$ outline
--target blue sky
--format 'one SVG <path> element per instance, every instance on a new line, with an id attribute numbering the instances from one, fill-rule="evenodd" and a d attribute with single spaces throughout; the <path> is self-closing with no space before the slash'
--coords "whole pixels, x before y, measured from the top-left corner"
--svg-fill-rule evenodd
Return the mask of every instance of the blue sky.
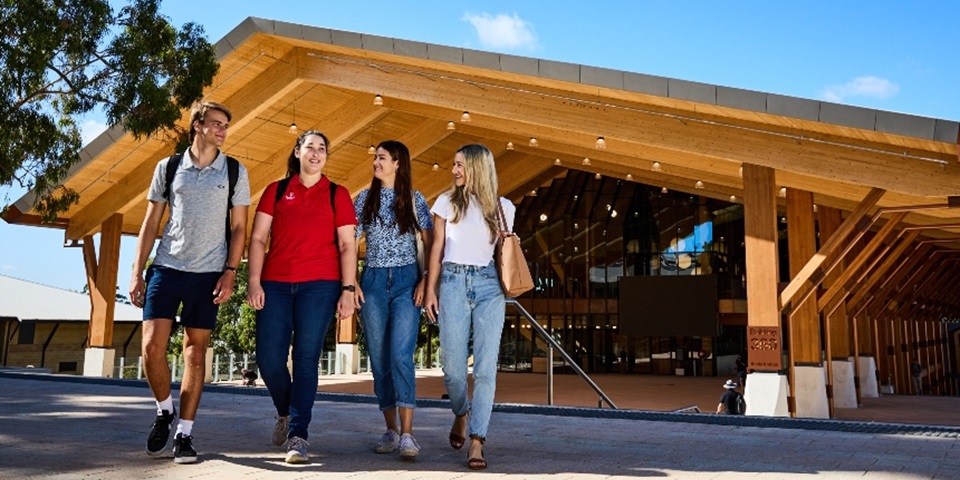
<path id="1" fill-rule="evenodd" d="M 956 22 L 960 15 L 960 1 L 833 1 L 811 0 L 800 2 L 634 1 L 550 2 L 543 1 L 427 2 L 366 1 L 309 3 L 301 1 L 188 2 L 167 0 L 161 9 L 177 26 L 189 21 L 202 25 L 211 41 L 217 41 L 248 16 L 252 16 L 398 38 L 535 57 L 848 104 L 953 120 L 960 120 L 960 64 L 956 58 Z M 8 225 L 0 220 L 0 274 L 79 291 L 86 282 L 81 249 L 63 247 L 62 230 Z M 123 239 L 118 282 L 123 292 L 127 290 L 135 238 Z M 91 138 L 103 130 L 102 117 L 84 118 L 84 137 Z M 0 201 L 7 203 L 20 197 L 24 191 L 0 186 Z M 127 2 L 113 0 L 116 9 Z"/>

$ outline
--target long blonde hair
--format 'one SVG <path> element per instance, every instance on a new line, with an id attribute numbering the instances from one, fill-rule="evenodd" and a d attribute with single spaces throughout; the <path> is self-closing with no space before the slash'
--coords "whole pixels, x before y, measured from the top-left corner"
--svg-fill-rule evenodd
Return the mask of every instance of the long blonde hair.
<path id="1" fill-rule="evenodd" d="M 448 193 L 453 210 L 453 217 L 450 223 L 457 223 L 462 219 L 466 212 L 472 197 L 478 201 L 486 224 L 491 236 L 491 243 L 495 242 L 498 235 L 498 216 L 499 198 L 497 194 L 498 184 L 493 154 L 485 146 L 478 144 L 469 144 L 460 148 L 457 152 L 463 155 L 466 180 L 464 186 L 458 187 L 455 183 Z"/>

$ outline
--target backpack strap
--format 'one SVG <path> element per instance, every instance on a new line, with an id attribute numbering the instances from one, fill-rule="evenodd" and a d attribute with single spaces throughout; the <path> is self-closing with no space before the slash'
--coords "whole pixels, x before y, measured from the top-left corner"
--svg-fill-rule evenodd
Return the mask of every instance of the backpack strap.
<path id="1" fill-rule="evenodd" d="M 279 181 L 277 187 L 275 194 L 275 204 L 274 208 L 276 208 L 276 205 L 284 195 L 287 189 L 290 182 L 290 176 Z"/>
<path id="2" fill-rule="evenodd" d="M 228 196 L 227 209 L 225 219 L 225 237 L 228 250 L 229 248 L 232 234 L 231 221 L 231 212 L 233 205 L 233 196 L 234 196 L 239 176 L 239 161 L 231 157 L 227 156 L 226 159 L 228 178 Z"/>
<path id="3" fill-rule="evenodd" d="M 164 199 L 169 199 L 171 189 L 175 176 L 183 157 L 183 153 L 176 153 L 169 157 L 165 173 L 165 187 L 162 195 Z"/>

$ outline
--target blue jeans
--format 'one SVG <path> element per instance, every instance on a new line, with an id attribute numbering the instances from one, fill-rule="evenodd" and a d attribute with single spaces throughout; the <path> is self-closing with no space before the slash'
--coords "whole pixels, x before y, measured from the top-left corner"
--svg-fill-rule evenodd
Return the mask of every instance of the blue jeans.
<path id="1" fill-rule="evenodd" d="M 298 283 L 263 281 L 262 285 L 265 295 L 264 308 L 257 312 L 256 337 L 256 354 L 261 376 L 267 386 L 278 414 L 282 416 L 290 416 L 289 437 L 308 438 L 308 427 L 312 417 L 312 409 L 316 396 L 318 381 L 318 365 L 327 330 L 334 317 L 337 302 L 341 294 L 340 282 L 323 280 Z M 286 363 L 292 336 L 293 340 L 292 365 L 292 379 Z"/>
<path id="2" fill-rule="evenodd" d="M 416 347 L 421 313 L 420 308 L 415 305 L 413 299 L 414 290 L 420 278 L 417 263 L 405 266 L 384 268 L 365 268 L 362 273 L 361 285 L 365 300 L 359 312 L 374 379 L 374 391 L 378 399 L 381 411 L 397 407 L 412 408 L 416 407 L 414 352 Z"/>
<path id="3" fill-rule="evenodd" d="M 485 439 L 491 415 L 496 387 L 496 376 L 499 350 L 505 315 L 505 300 L 496 270 L 493 263 L 483 267 L 445 263 L 441 267 L 439 294 L 439 320 L 444 380 L 454 414 L 459 416 L 471 412 L 468 428 L 470 436 Z M 468 397 L 467 376 L 467 363 L 472 326 L 474 354 L 472 407 Z"/>

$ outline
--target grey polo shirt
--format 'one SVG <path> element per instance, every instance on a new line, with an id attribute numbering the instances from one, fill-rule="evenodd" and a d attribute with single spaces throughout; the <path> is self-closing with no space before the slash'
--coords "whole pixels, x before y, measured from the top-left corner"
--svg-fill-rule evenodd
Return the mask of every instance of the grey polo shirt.
<path id="1" fill-rule="evenodd" d="M 225 218 L 228 202 L 229 182 L 225 156 L 221 151 L 210 165 L 202 169 L 196 167 L 188 148 L 172 181 L 169 199 L 163 197 L 168 159 L 161 160 L 156 167 L 147 197 L 151 201 L 165 203 L 169 200 L 169 219 L 164 228 L 153 264 L 187 272 L 221 272 L 227 259 L 227 247 L 225 239 Z M 233 198 L 233 206 L 250 206 L 249 176 L 241 163 Z"/>

